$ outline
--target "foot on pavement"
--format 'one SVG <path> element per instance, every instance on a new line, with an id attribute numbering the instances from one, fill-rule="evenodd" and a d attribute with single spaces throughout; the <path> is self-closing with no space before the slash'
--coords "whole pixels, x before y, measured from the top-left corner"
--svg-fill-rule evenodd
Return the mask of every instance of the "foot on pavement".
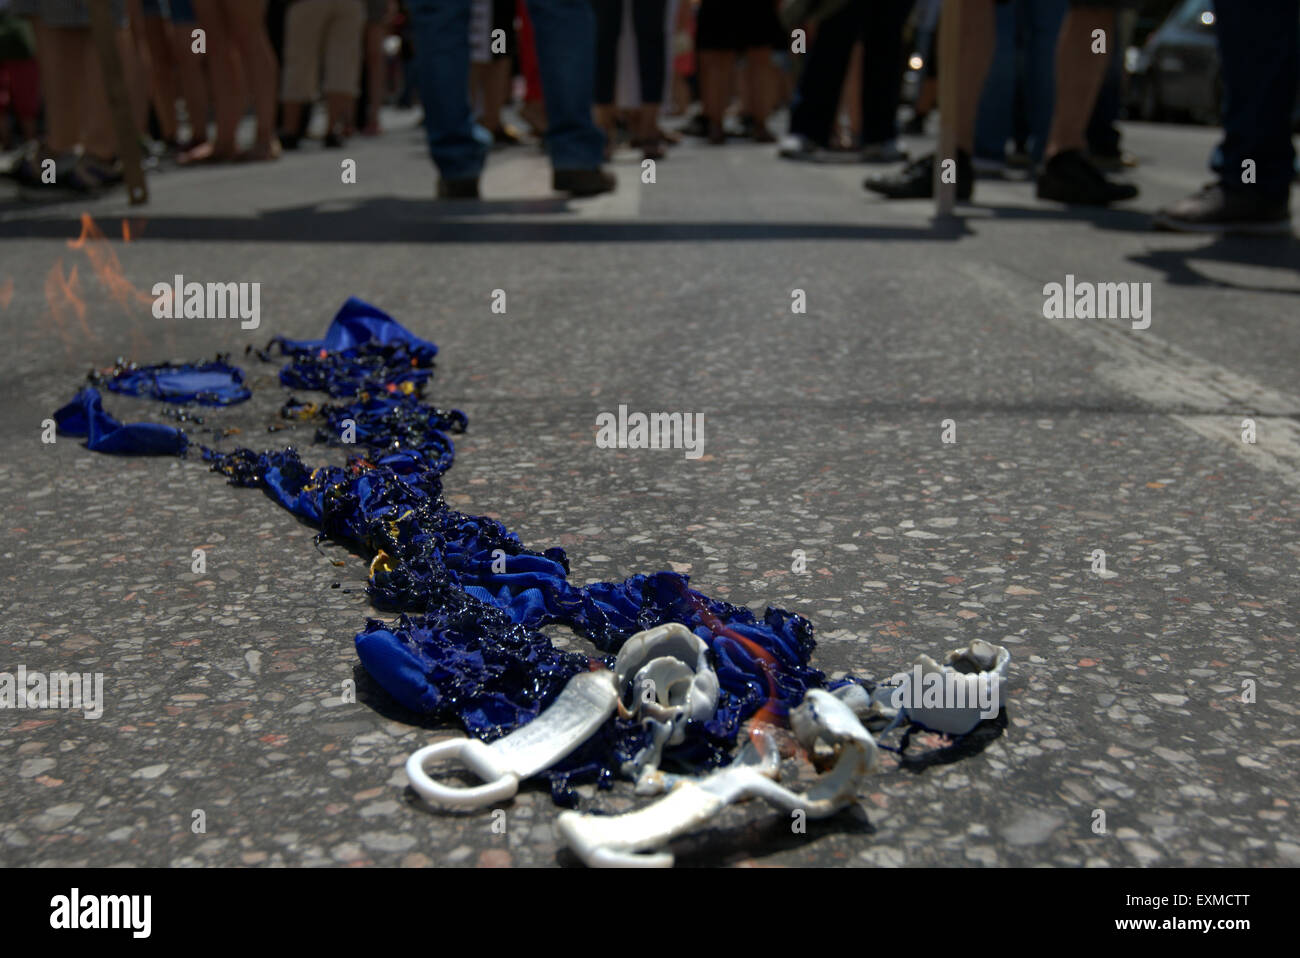
<path id="1" fill-rule="evenodd" d="M 592 196 L 611 191 L 615 189 L 617 181 L 613 175 L 599 168 L 592 169 L 579 169 L 553 170 L 553 189 L 558 192 L 564 192 L 576 197 Z"/>
<path id="2" fill-rule="evenodd" d="M 1153 224 L 1158 228 L 1187 232 L 1270 234 L 1285 234 L 1291 232 L 1289 195 L 1270 200 L 1260 197 L 1253 189 L 1239 190 L 1225 190 L 1218 182 L 1207 185 L 1200 191 L 1158 211 Z"/>
<path id="3" fill-rule="evenodd" d="M 863 185 L 865 189 L 878 193 L 890 199 L 924 199 L 934 197 L 934 154 L 929 154 L 910 162 L 899 171 L 891 174 L 867 178 Z M 958 151 L 956 166 L 957 198 L 966 202 L 972 198 L 974 177 L 970 155 L 963 151 Z"/>
<path id="4" fill-rule="evenodd" d="M 1078 150 L 1067 150 L 1057 154 L 1047 161 L 1037 183 L 1037 198 L 1073 205 L 1104 206 L 1116 202 L 1135 198 L 1138 194 L 1137 186 L 1108 179 Z"/>

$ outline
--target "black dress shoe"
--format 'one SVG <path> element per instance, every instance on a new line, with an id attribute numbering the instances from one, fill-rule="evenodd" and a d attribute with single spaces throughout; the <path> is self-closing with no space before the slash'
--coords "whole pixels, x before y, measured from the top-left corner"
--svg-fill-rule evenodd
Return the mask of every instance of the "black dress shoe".
<path id="1" fill-rule="evenodd" d="M 1111 203 L 1135 198 L 1139 194 L 1136 186 L 1107 179 L 1079 150 L 1068 150 L 1057 154 L 1047 161 L 1037 183 L 1037 198 L 1073 205 L 1104 206 Z"/>
<path id="2" fill-rule="evenodd" d="M 1262 234 L 1284 234 L 1292 232 L 1288 196 L 1272 200 L 1262 198 L 1251 188 L 1227 191 L 1218 183 L 1210 183 L 1200 192 L 1187 197 L 1157 212 L 1153 223 L 1158 228 L 1187 232 L 1239 233 Z"/>
<path id="3" fill-rule="evenodd" d="M 437 196 L 441 199 L 479 199 L 479 182 L 478 177 L 473 178 L 440 178 L 437 187 Z"/>
<path id="4" fill-rule="evenodd" d="M 585 169 L 553 170 L 553 189 L 558 192 L 564 192 L 579 197 L 598 195 L 615 189 L 617 181 L 613 175 L 599 168 Z"/>
<path id="5" fill-rule="evenodd" d="M 867 178 L 863 185 L 865 189 L 878 193 L 890 199 L 925 199 L 934 197 L 934 154 L 929 154 L 909 163 L 896 173 L 887 175 Z M 974 178 L 970 155 L 964 151 L 958 150 L 956 168 L 957 198 L 966 202 L 972 198 Z"/>

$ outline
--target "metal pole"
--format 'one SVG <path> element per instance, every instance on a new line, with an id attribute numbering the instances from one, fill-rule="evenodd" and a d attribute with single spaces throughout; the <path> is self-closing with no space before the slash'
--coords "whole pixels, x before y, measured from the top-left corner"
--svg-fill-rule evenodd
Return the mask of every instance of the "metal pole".
<path id="1" fill-rule="evenodd" d="M 956 163 L 958 146 L 959 88 L 959 73 L 962 0 L 944 0 L 941 12 L 938 50 L 940 127 L 934 167 L 934 188 L 936 217 L 949 217 L 953 215 L 957 193 L 956 182 L 944 183 L 942 177 L 945 161 L 950 160 Z M 978 95 L 978 91 L 967 91 L 967 95 Z"/>

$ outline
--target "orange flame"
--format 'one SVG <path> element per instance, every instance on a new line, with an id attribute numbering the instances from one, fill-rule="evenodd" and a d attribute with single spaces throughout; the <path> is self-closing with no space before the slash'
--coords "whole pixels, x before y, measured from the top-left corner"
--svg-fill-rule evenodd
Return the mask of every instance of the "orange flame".
<path id="1" fill-rule="evenodd" d="M 121 222 L 122 236 L 124 243 L 130 243 L 142 234 L 146 221 L 142 219 L 131 220 L 123 218 Z"/>
<path id="2" fill-rule="evenodd" d="M 110 243 L 86 211 L 80 217 L 81 235 L 67 243 L 68 248 L 85 253 L 96 276 L 110 298 L 131 318 L 132 355 L 142 355 L 150 346 L 152 336 L 147 337 L 137 319 L 141 306 L 153 306 L 153 298 L 133 285 L 126 277 L 120 262 Z M 70 350 L 74 345 L 68 323 L 74 315 L 87 335 L 94 339 L 85 321 L 86 303 L 81 297 L 75 267 L 65 279 L 61 259 L 46 279 L 46 297 L 50 312 L 54 318 L 56 331 Z M 138 236 L 144 225 L 144 220 L 129 221 L 124 218 L 121 223 L 124 242 Z M 167 348 L 174 349 L 172 328 L 164 327 L 164 336 Z"/>
<path id="3" fill-rule="evenodd" d="M 62 259 L 58 259 L 47 275 L 45 283 L 45 297 L 57 333 L 67 349 L 73 349 L 77 338 L 70 328 L 71 318 L 75 318 L 86 338 L 97 340 L 86 322 L 86 304 L 81 295 L 77 268 L 75 264 L 65 276 Z"/>
<path id="4" fill-rule="evenodd" d="M 81 234 L 76 240 L 67 242 L 70 249 L 84 251 L 89 258 L 96 275 L 114 301 L 125 311 L 129 311 L 132 305 L 152 305 L 153 298 L 136 288 L 125 277 L 119 259 L 88 213 L 82 212 L 81 217 Z"/>
<path id="5" fill-rule="evenodd" d="M 715 615 L 709 611 L 700 598 L 687 591 L 685 595 L 695 609 L 702 623 L 714 634 L 724 636 L 737 642 L 760 662 L 767 682 L 769 695 L 767 700 L 753 716 L 752 721 L 755 726 L 763 725 L 774 726 L 783 724 L 777 705 L 779 700 L 775 678 L 779 665 L 775 657 L 766 649 L 727 626 Z"/>

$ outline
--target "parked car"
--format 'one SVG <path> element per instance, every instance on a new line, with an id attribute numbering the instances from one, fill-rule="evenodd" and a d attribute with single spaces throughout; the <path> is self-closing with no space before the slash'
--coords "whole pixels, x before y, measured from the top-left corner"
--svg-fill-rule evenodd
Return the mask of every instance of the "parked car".
<path id="1" fill-rule="evenodd" d="M 1215 14 L 1212 0 L 1183 0 L 1139 48 L 1131 48 L 1126 55 L 1128 82 L 1127 112 L 1130 117 L 1145 120 L 1183 120 L 1218 125 L 1222 116 L 1223 88 L 1215 29 Z M 1298 89 L 1296 112 L 1292 121 L 1300 124 L 1300 93 Z"/>
<path id="2" fill-rule="evenodd" d="M 1144 120 L 1186 119 L 1209 124 L 1218 124 L 1221 118 L 1222 86 L 1212 3 L 1207 0 L 1184 0 L 1148 38 L 1142 47 L 1129 51 L 1126 65 L 1129 69 L 1129 115 Z"/>

